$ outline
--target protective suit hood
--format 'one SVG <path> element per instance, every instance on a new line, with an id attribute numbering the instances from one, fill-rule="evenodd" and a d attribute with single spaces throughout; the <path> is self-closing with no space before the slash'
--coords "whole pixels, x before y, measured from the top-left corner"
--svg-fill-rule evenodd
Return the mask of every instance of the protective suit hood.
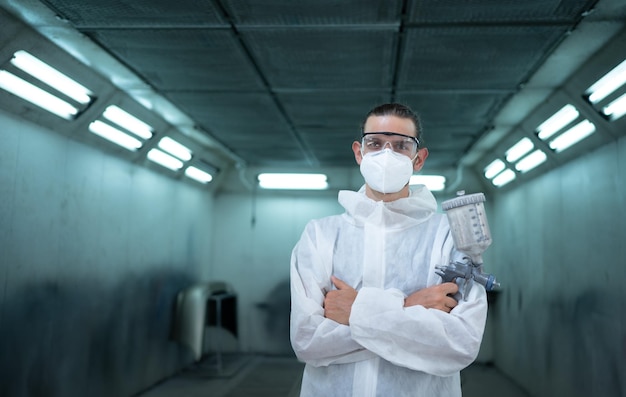
<path id="1" fill-rule="evenodd" d="M 426 221 L 434 214 L 437 209 L 437 203 L 435 198 L 429 190 L 423 185 L 419 185 L 410 190 L 409 197 L 399 199 L 391 202 L 375 201 L 365 195 L 365 185 L 357 192 L 344 190 L 339 192 L 338 201 L 345 209 L 352 222 L 358 225 L 369 224 L 375 224 L 388 228 L 397 229 L 401 229 L 417 225 Z"/>

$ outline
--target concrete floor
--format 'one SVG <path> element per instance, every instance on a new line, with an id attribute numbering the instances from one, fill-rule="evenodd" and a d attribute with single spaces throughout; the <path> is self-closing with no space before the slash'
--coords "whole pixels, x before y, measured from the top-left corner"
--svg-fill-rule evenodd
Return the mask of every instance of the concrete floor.
<path id="1" fill-rule="evenodd" d="M 172 377 L 137 395 L 134 397 L 297 397 L 299 393 L 300 379 L 304 365 L 291 357 L 241 356 L 232 356 L 224 355 L 219 363 L 215 357 L 210 357 Z M 480 397 L 496 395 L 500 397 L 531 397 L 499 372 L 494 366 L 475 364 L 462 371 L 461 378 L 464 397 Z"/>

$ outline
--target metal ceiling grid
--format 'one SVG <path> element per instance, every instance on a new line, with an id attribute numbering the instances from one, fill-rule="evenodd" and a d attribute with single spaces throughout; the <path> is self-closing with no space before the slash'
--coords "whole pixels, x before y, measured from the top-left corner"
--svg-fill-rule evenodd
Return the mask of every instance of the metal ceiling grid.
<path id="1" fill-rule="evenodd" d="M 538 67 L 544 56 L 560 39 L 566 32 L 566 28 L 545 26 L 534 27 L 520 26 L 472 27 L 414 28 L 408 29 L 406 43 L 403 52 L 398 82 L 398 89 L 488 90 L 496 90 L 512 92 L 529 77 L 530 73 Z"/>
<path id="2" fill-rule="evenodd" d="M 580 18 L 582 13 L 592 8 L 598 0 L 527 0 L 523 1 L 513 0 L 476 0 L 469 2 L 454 0 L 415 0 L 410 2 L 410 6 L 408 22 L 422 24 L 463 24 L 486 23 L 509 24 L 541 24 L 545 23 L 571 25 L 577 22 Z"/>
<path id="3" fill-rule="evenodd" d="M 597 0 L 472 1 L 380 0 L 309 1 L 275 0 L 184 0 L 173 3 L 168 0 L 118 0 L 104 3 L 96 0 L 46 0 L 59 14 L 134 71 L 217 140 L 253 166 L 279 164 L 303 167 L 355 165 L 349 146 L 354 139 L 365 112 L 378 103 L 394 100 L 405 101 L 421 114 L 431 155 L 426 167 L 452 168 L 489 128 L 500 107 L 528 80 L 544 59 Z"/>
<path id="4" fill-rule="evenodd" d="M 311 144 L 315 151 L 316 157 L 319 161 L 322 164 L 326 167 L 356 167 L 357 165 L 353 156 L 351 146 L 354 139 L 341 139 L 336 141 L 339 141 L 335 143 L 324 140 L 322 143 L 323 137 L 315 137 L 318 141 Z"/>
<path id="5" fill-rule="evenodd" d="M 307 146 L 311 149 L 320 165 L 339 167 L 353 165 L 353 161 L 351 153 L 351 147 L 352 143 L 358 136 L 358 134 L 330 129 L 307 129 L 303 134 Z"/>
<path id="6" fill-rule="evenodd" d="M 368 25 L 377 24 L 399 24 L 403 4 L 403 0 L 340 0 L 322 1 L 308 0 L 304 1 L 280 0 L 257 1 L 253 0 L 222 0 L 220 3 L 234 24 L 239 27 L 248 26 L 304 26 L 308 25 L 327 26 L 340 26 L 364 24 Z"/>
<path id="7" fill-rule="evenodd" d="M 481 132 L 485 127 L 485 121 L 492 117 L 493 113 L 503 96 L 492 93 L 443 91 L 425 92 L 406 92 L 402 91 L 397 95 L 401 101 L 411 103 L 422 114 L 424 129 L 464 127 L 466 132 L 475 135 Z"/>
<path id="8" fill-rule="evenodd" d="M 274 29 L 246 30 L 240 34 L 249 48 L 261 72 L 265 76 L 273 91 L 278 92 L 284 89 L 306 89 L 313 91 L 320 89 L 334 89 L 338 90 L 371 88 L 378 89 L 388 89 L 392 82 L 395 47 L 395 31 L 384 30 L 325 28 L 297 28 L 291 29 L 278 28 Z"/>
<path id="9" fill-rule="evenodd" d="M 194 120 L 217 139 L 251 164 L 268 165 L 278 161 L 283 162 L 296 158 L 301 162 L 303 154 L 312 156 L 299 140 L 294 136 L 291 128 L 269 94 L 263 93 L 223 92 L 170 92 L 167 96 L 185 112 L 194 116 Z M 269 152 L 263 152 L 262 148 L 265 142 L 280 142 L 280 146 Z M 245 155 L 253 153 L 253 160 Z"/>
<path id="10" fill-rule="evenodd" d="M 369 109 L 378 104 L 389 101 L 391 97 L 391 91 L 375 90 L 371 91 L 347 90 L 343 91 L 325 90 L 307 92 L 281 92 L 277 95 L 289 118 L 308 147 L 312 150 L 320 164 L 335 167 L 349 167 L 355 164 L 350 148 L 353 141 L 359 138 L 362 120 L 364 116 L 364 109 Z"/>
<path id="11" fill-rule="evenodd" d="M 210 1 L 202 0 L 177 0 L 173 2 L 169 0 L 118 0 L 112 1 L 90 0 L 41 0 L 47 5 L 68 20 L 78 29 L 98 29 L 154 27 L 221 27 L 225 28 L 229 26 L 217 8 Z"/>
<path id="12" fill-rule="evenodd" d="M 354 139 L 360 132 L 361 122 L 366 110 L 376 105 L 391 99 L 391 90 L 346 90 L 338 91 L 332 90 L 310 90 L 278 92 L 276 96 L 297 129 L 312 129 L 344 131 Z"/>
<path id="13" fill-rule="evenodd" d="M 264 86 L 251 63 L 241 48 L 237 40 L 229 30 L 223 30 L 137 29 L 125 29 L 123 30 L 110 30 L 86 31 L 90 36 L 149 81 L 152 86 L 162 92 L 175 91 L 221 90 L 233 91 L 244 90 L 263 90 Z"/>
<path id="14" fill-rule="evenodd" d="M 185 110 L 198 116 L 198 121 L 207 126 L 211 132 L 222 138 L 240 139 L 245 137 L 250 140 L 266 138 L 277 134 L 284 135 L 288 133 L 289 126 L 285 121 L 283 115 L 279 112 L 270 96 L 264 93 L 240 93 L 216 92 L 208 94 L 195 92 L 174 92 L 169 95 Z"/>
<path id="15" fill-rule="evenodd" d="M 455 164 L 463 153 L 489 128 L 489 123 L 504 97 L 502 94 L 474 92 L 436 91 L 423 93 L 402 92 L 397 95 L 400 101 L 412 104 L 421 114 L 425 143 L 431 152 L 436 154 L 429 159 L 429 163 L 433 166 L 435 160 L 440 163 Z"/>

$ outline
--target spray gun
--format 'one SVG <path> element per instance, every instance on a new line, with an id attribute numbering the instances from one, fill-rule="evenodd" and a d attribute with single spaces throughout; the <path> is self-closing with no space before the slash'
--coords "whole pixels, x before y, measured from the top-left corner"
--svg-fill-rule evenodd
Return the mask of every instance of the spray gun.
<path id="1" fill-rule="evenodd" d="M 465 301 L 475 280 L 485 287 L 486 291 L 490 291 L 500 286 L 493 275 L 484 273 L 482 268 L 483 264 L 482 254 L 490 245 L 492 241 L 484 207 L 485 195 L 481 193 L 466 195 L 464 191 L 459 191 L 458 197 L 442 202 L 442 209 L 446 211 L 453 239 L 457 250 L 465 254 L 464 262 L 452 261 L 446 266 L 436 266 L 436 273 L 441 276 L 444 282 L 450 282 L 460 278 L 464 279 L 461 294 Z"/>

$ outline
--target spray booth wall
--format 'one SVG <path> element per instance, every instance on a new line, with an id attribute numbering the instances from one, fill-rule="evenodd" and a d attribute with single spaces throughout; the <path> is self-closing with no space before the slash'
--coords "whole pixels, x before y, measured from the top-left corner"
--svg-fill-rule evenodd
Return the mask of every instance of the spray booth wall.
<path id="1" fill-rule="evenodd" d="M 288 343 L 288 284 L 290 254 L 308 220 L 342 212 L 335 193 L 295 196 L 282 193 L 224 194 L 213 198 L 209 193 L 0 112 L 2 144 L 0 148 L 0 244 L 0 396 L 89 396 L 131 395 L 191 363 L 191 353 L 170 339 L 174 294 L 192 282 L 208 280 L 229 282 L 238 294 L 240 336 L 237 347 L 244 351 L 291 355 Z M 495 274 L 503 286 L 490 313 L 495 364 L 537 397 L 558 393 L 571 396 L 626 395 L 626 330 L 623 300 L 617 295 L 626 278 L 623 217 L 626 204 L 624 180 L 626 143 L 624 138 L 511 190 L 488 196 L 487 209 L 495 241 L 486 254 L 486 271 Z"/>
<path id="2" fill-rule="evenodd" d="M 212 223 L 213 199 L 206 191 L 183 183 L 0 112 L 0 253 L 0 396 L 85 397 L 132 395 L 177 371 L 192 360 L 191 354 L 171 339 L 173 302 L 178 291 L 196 280 L 205 278 L 208 272 Z"/>
<path id="3" fill-rule="evenodd" d="M 626 181 L 626 138 L 620 140 L 587 154 L 520 187 L 496 196 L 489 204 L 489 219 L 494 240 L 488 256 L 488 270 L 496 274 L 503 284 L 493 311 L 494 355 L 496 365 L 529 391 L 535 397 L 560 395 L 576 397 L 601 396 L 626 396 L 626 307 L 622 289 L 626 279 Z"/>
<path id="4" fill-rule="evenodd" d="M 290 308 L 289 271 L 291 252 L 309 220 L 337 214 L 343 214 L 344 210 L 337 201 L 337 192 L 316 193 L 293 195 L 288 192 L 259 191 L 256 195 L 227 194 L 215 196 L 215 222 L 213 256 L 209 279 L 226 281 L 233 286 L 238 296 L 238 306 L 239 340 L 228 347 L 246 352 L 282 355 L 293 355 L 289 340 L 289 312 Z M 491 360 L 490 328 L 486 335 L 478 360 L 482 362 Z M 444 199 L 438 198 L 439 203 Z"/>
<path id="5" fill-rule="evenodd" d="M 295 195 L 285 192 L 260 191 L 253 195 L 231 194 L 218 195 L 215 199 L 215 228 L 213 234 L 213 258 L 209 278 L 228 282 L 233 286 L 238 296 L 239 341 L 236 348 L 242 351 L 278 355 L 293 355 L 289 340 L 289 314 L 290 306 L 289 271 L 291 252 L 309 220 L 343 212 L 343 208 L 337 203 L 337 192 L 329 192 Z"/>

